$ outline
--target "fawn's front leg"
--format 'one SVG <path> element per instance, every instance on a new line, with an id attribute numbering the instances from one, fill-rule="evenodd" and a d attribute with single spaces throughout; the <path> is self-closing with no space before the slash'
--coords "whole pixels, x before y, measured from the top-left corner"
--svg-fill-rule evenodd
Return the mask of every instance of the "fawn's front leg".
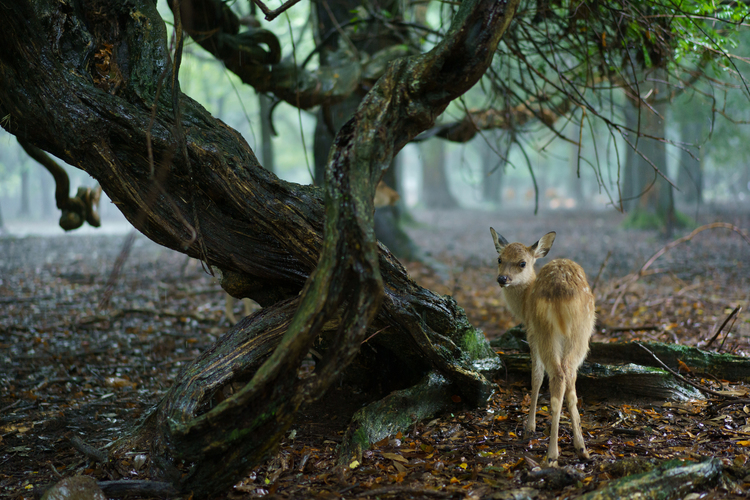
<path id="1" fill-rule="evenodd" d="M 538 397 L 544 376 L 544 368 L 541 361 L 532 349 L 531 355 L 532 369 L 532 390 L 530 398 L 530 404 L 529 411 L 525 425 L 524 434 L 524 438 L 530 438 L 535 431 L 535 423 L 536 409 Z"/>

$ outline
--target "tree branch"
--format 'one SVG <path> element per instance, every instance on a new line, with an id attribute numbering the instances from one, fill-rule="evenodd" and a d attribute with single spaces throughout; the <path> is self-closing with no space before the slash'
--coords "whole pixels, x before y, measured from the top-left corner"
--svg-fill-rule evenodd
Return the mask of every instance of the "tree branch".
<path id="1" fill-rule="evenodd" d="M 289 0 L 276 9 L 271 10 L 260 0 L 253 0 L 254 2 L 261 10 L 265 14 L 265 18 L 268 22 L 274 19 L 279 15 L 287 10 L 297 4 L 301 0 Z"/>

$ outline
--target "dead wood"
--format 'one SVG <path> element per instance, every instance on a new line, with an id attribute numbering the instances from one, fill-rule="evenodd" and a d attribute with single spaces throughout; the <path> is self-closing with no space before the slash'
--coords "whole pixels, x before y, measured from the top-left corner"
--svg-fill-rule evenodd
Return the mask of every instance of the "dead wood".
<path id="1" fill-rule="evenodd" d="M 387 496 L 394 496 L 401 497 L 405 495 L 415 495 L 419 497 L 428 497 L 445 498 L 452 497 L 455 493 L 450 491 L 434 490 L 423 488 L 417 488 L 406 486 L 388 486 L 365 491 L 354 496 L 357 498 L 361 498 Z"/>
<path id="2" fill-rule="evenodd" d="M 679 368 L 681 361 L 691 371 L 699 374 L 706 373 L 723 380 L 742 381 L 750 381 L 750 359 L 744 357 L 727 354 L 719 354 L 688 346 L 653 342 L 644 343 L 643 344 L 664 363 L 673 369 Z M 602 343 L 592 342 L 588 361 L 602 364 L 633 363 L 645 366 L 659 367 L 661 366 L 652 356 L 636 343 Z"/>
<path id="3" fill-rule="evenodd" d="M 582 480 L 584 476 L 578 472 L 571 468 L 565 467 L 546 467 L 544 468 L 535 468 L 529 471 L 522 476 L 522 481 L 536 483 L 542 488 L 558 490 Z"/>
<path id="4" fill-rule="evenodd" d="M 681 380 L 677 380 L 666 370 L 629 363 L 621 364 L 601 365 L 586 360 L 578 372 L 577 387 L 578 394 L 586 399 L 607 400 L 684 401 L 692 399 L 703 399 L 702 394 Z M 513 380 L 530 382 L 531 362 L 528 354 L 499 354 Z"/>
<path id="5" fill-rule="evenodd" d="M 703 397 L 694 388 L 715 396 L 730 397 L 725 393 L 714 390 L 692 381 L 679 373 L 680 369 L 697 374 L 706 374 L 721 380 L 750 381 L 750 359 L 740 356 L 713 353 L 693 347 L 660 343 L 607 343 L 591 342 L 589 354 L 579 373 L 578 386 L 582 394 L 597 398 L 622 398 L 680 400 Z M 530 362 L 523 329 L 517 326 L 490 344 L 497 349 L 526 351 L 518 354 L 499 353 L 509 373 L 530 377 Z"/>
<path id="6" fill-rule="evenodd" d="M 107 496 L 109 498 L 121 498 L 133 496 L 146 497 L 158 497 L 163 498 L 176 496 L 178 493 L 171 483 L 155 481 L 137 480 L 118 480 L 116 481 L 99 481 L 98 485 Z"/>
<path id="7" fill-rule="evenodd" d="M 733 399 L 736 397 L 731 395 L 718 392 L 699 384 L 693 382 L 687 379 L 675 371 L 670 368 L 662 361 L 652 352 L 650 350 L 640 343 L 635 343 L 638 345 L 651 355 L 661 366 L 675 377 L 692 386 L 703 392 L 716 396 L 724 398 L 729 398 Z"/>
<path id="8" fill-rule="evenodd" d="M 718 479 L 722 471 L 721 459 L 712 458 L 698 463 L 676 460 L 667 462 L 648 472 L 629 476 L 609 483 L 605 487 L 582 496 L 578 498 L 585 500 L 612 500 L 624 498 L 660 499 L 684 498 L 686 494 L 696 491 L 709 486 Z"/>
<path id="9" fill-rule="evenodd" d="M 92 478 L 88 476 L 73 476 L 76 478 L 84 478 L 84 485 L 89 485 L 87 492 L 96 491 L 91 488 L 97 488 L 101 490 L 107 498 L 148 497 L 168 498 L 176 496 L 179 492 L 169 483 L 165 482 L 141 480 L 130 480 L 96 481 Z M 59 499 L 66 498 L 72 498 L 62 494 L 50 495 L 45 496 L 51 489 L 61 483 L 52 483 L 39 486 L 34 489 L 34 494 L 35 498 Z M 62 477 L 63 485 L 67 485 L 71 479 L 66 480 Z M 91 498 L 100 498 L 92 494 Z"/>
<path id="10" fill-rule="evenodd" d="M 97 462 L 106 463 L 108 459 L 108 454 L 84 442 L 83 440 L 76 436 L 72 436 L 69 440 L 72 446 L 77 450 L 83 454 L 88 458 Z"/>

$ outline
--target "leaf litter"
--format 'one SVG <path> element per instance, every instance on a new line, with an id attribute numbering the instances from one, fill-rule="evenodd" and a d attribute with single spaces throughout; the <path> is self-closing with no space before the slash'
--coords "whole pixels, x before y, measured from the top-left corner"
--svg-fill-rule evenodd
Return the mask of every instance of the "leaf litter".
<path id="1" fill-rule="evenodd" d="M 113 469 L 73 446 L 76 437 L 103 452 L 125 429 L 136 424 L 167 390 L 181 368 L 227 330 L 226 295 L 196 262 L 138 236 L 104 307 L 99 307 L 125 238 L 112 236 L 73 236 L 0 240 L 0 386 L 0 496 L 32 499 L 36 487 L 79 474 L 102 480 L 148 478 L 145 454 L 137 453 Z M 582 401 L 582 428 L 593 459 L 581 463 L 575 456 L 566 412 L 562 413 L 560 470 L 539 469 L 549 438 L 539 430 L 531 440 L 521 439 L 529 401 L 528 381 L 500 376 L 497 392 L 485 408 L 466 409 L 455 394 L 453 412 L 380 441 L 349 464 L 338 464 L 337 448 L 353 410 L 344 387 L 330 390 L 316 408 L 309 408 L 270 461 L 255 468 L 225 496 L 232 498 L 540 498 L 575 497 L 599 489 L 631 474 L 646 473 L 675 458 L 696 464 L 710 457 L 720 460 L 725 474 L 699 491 L 715 498 L 743 497 L 750 486 L 750 388 L 744 383 L 693 373 L 688 366 L 674 366 L 680 374 L 734 399 L 712 397 L 704 401 Z M 551 216 L 528 221 L 517 216 L 504 219 L 506 235 L 530 243 L 549 229 L 572 235 L 556 242 L 558 252 L 583 264 L 591 281 L 597 280 L 598 321 L 595 342 L 657 341 L 702 347 L 720 351 L 746 356 L 750 351 L 750 323 L 745 312 L 750 301 L 750 247 L 729 234 L 719 233 L 675 247 L 653 264 L 650 273 L 622 288 L 622 281 L 668 242 L 654 233 L 619 229 L 615 215 L 590 214 L 581 218 Z M 494 255 L 488 229 L 496 214 L 422 212 L 409 232 L 438 264 L 406 263 L 410 275 L 423 286 L 454 296 L 475 325 L 493 339 L 514 325 L 495 282 Z M 544 428 L 549 418 L 549 400 L 543 387 L 537 415 Z M 750 227 L 750 218 L 743 214 L 720 214 L 741 229 Z M 242 304 L 234 303 L 235 314 L 241 318 Z M 724 321 L 740 306 L 733 323 Z M 613 315 L 609 311 L 621 295 Z"/>

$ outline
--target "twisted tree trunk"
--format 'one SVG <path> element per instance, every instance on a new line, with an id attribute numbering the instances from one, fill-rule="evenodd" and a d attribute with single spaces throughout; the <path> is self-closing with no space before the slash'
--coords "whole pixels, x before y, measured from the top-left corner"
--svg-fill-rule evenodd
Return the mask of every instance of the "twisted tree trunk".
<path id="1" fill-rule="evenodd" d="M 0 0 L 0 113 L 3 126 L 19 138 L 52 153 L 94 176 L 115 204 L 138 229 L 155 242 L 205 261 L 220 277 L 222 285 L 232 295 L 252 298 L 266 308 L 241 322 L 187 369 L 145 424 L 117 449 L 150 444 L 152 462 L 183 491 L 202 499 L 235 483 L 247 469 L 268 456 L 292 423 L 300 403 L 318 397 L 344 370 L 364 385 L 363 374 L 385 358 L 397 359 L 381 377 L 393 388 L 415 382 L 433 370 L 457 387 L 469 404 L 482 404 L 492 392 L 492 385 L 483 374 L 499 367 L 499 360 L 453 300 L 417 286 L 373 234 L 373 198 L 376 184 L 394 156 L 409 140 L 430 126 L 450 101 L 469 89 L 487 69 L 499 40 L 513 16 L 518 1 L 468 0 L 462 3 L 446 38 L 427 54 L 396 60 L 365 98 L 356 114 L 337 135 L 326 171 L 324 190 L 285 182 L 262 168 L 243 138 L 178 90 L 179 44 L 174 63 L 168 54 L 165 27 L 151 0 L 102 1 Z M 296 370 L 316 340 L 324 356 L 311 379 L 299 380 Z M 214 392 L 230 381 L 243 381 L 245 387 L 212 409 L 207 404 Z M 362 347 L 364 338 L 376 332 L 377 353 Z M 174 467 L 182 467 L 186 475 L 169 475 Z"/>

